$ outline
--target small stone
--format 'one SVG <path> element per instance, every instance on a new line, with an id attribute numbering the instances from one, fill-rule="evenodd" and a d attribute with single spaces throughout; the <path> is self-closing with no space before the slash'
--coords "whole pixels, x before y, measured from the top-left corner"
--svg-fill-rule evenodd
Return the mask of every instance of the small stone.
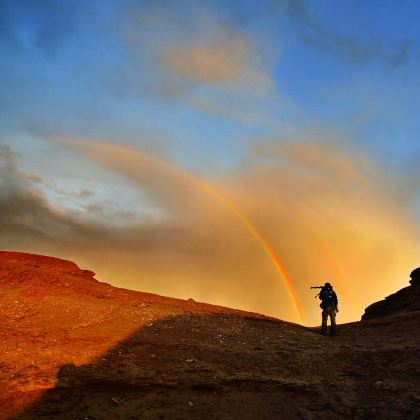
<path id="1" fill-rule="evenodd" d="M 192 407 L 194 406 L 193 402 L 189 401 L 188 404 L 191 408 Z"/>

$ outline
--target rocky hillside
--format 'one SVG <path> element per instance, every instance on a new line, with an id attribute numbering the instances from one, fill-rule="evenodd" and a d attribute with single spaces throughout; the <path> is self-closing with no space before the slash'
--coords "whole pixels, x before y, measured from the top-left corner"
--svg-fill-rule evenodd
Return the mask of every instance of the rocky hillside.
<path id="1" fill-rule="evenodd" d="M 96 280 L 92 272 L 80 269 L 73 263 L 52 258 L 25 254 L 2 252 L 0 256 L 0 388 L 0 418 L 29 419 L 127 419 L 134 418 L 157 419 L 278 419 L 396 418 L 414 419 L 420 417 L 420 315 L 414 312 L 339 326 L 337 337 L 324 337 L 314 330 L 255 314 L 189 301 L 178 300 L 116 288 Z"/>
<path id="2" fill-rule="evenodd" d="M 404 288 L 395 293 L 388 296 L 383 300 L 375 303 L 366 308 L 364 315 L 362 316 L 362 320 L 366 320 L 413 311 L 420 311 L 420 267 L 411 272 L 410 286 Z"/>

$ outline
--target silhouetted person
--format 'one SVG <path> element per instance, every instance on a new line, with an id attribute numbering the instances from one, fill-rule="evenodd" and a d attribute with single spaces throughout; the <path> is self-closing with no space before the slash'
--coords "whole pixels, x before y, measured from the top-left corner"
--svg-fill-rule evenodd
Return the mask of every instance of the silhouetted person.
<path id="1" fill-rule="evenodd" d="M 330 283 L 325 283 L 319 295 L 319 299 L 321 300 L 321 305 L 319 306 L 323 309 L 322 314 L 322 334 L 326 335 L 327 331 L 327 327 L 328 317 L 330 317 L 330 323 L 331 321 L 330 330 L 330 335 L 334 336 L 336 332 L 336 314 L 338 311 L 338 300 L 337 296 Z"/>

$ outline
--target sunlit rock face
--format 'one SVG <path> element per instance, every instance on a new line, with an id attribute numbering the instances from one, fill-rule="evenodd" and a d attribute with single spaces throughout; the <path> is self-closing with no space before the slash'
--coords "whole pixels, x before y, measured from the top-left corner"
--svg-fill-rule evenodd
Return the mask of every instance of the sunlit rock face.
<path id="1" fill-rule="evenodd" d="M 375 303 L 366 308 L 361 320 L 366 320 L 381 317 L 393 315 L 407 312 L 420 310 L 420 267 L 412 271 L 411 275 L 410 286 L 404 288 L 395 293 L 388 296 L 383 300 Z"/>
<path id="2" fill-rule="evenodd" d="M 396 316 L 338 325 L 336 337 L 319 335 L 319 328 L 310 328 L 257 314 L 198 302 L 193 299 L 182 300 L 114 287 L 95 279 L 92 271 L 80 269 L 74 262 L 38 255 L 0 251 L 0 419 L 43 419 L 152 418 L 201 419 L 205 420 L 239 418 L 244 420 L 265 419 L 418 418 L 420 395 L 418 384 L 420 337 L 420 311 L 412 311 Z M 409 289 L 419 288 L 416 271 Z"/>

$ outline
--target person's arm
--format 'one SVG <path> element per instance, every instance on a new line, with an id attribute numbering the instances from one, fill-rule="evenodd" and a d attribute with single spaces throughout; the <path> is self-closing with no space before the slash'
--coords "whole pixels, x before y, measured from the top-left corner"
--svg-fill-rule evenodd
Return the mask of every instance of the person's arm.
<path id="1" fill-rule="evenodd" d="M 333 294 L 334 292 L 334 297 L 336 309 L 336 312 L 339 312 L 338 305 L 338 298 L 336 293 L 334 291 Z"/>

